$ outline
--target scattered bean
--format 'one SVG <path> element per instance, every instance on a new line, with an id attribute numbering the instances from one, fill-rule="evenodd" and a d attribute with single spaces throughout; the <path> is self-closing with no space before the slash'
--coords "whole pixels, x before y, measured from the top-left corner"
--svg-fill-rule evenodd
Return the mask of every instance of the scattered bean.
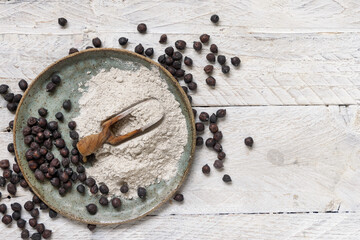
<path id="1" fill-rule="evenodd" d="M 20 212 L 22 208 L 22 206 L 18 203 L 14 202 L 16 203 L 11 204 L 11 208 L 13 211 Z"/>
<path id="2" fill-rule="evenodd" d="M 193 60 L 190 58 L 186 56 L 184 59 L 184 64 L 187 66 L 192 66 L 193 64 Z"/>
<path id="3" fill-rule="evenodd" d="M 40 204 L 41 203 L 41 199 L 36 195 L 34 195 L 32 199 L 32 201 L 36 204 Z"/>
<path id="4" fill-rule="evenodd" d="M 196 51 L 200 51 L 202 48 L 202 43 L 197 41 L 194 41 L 193 46 L 193 47 Z"/>
<path id="5" fill-rule="evenodd" d="M 210 35 L 206 34 L 202 34 L 200 37 L 200 41 L 203 43 L 207 43 L 209 41 L 210 37 Z"/>
<path id="6" fill-rule="evenodd" d="M 182 202 L 184 200 L 184 196 L 183 195 L 178 193 L 178 194 L 175 195 L 173 199 L 178 202 Z"/>
<path id="7" fill-rule="evenodd" d="M 54 82 L 49 82 L 46 86 L 46 91 L 49 92 L 54 92 L 56 88 L 56 84 L 52 83 Z"/>
<path id="8" fill-rule="evenodd" d="M 52 178 L 50 181 L 51 185 L 57 188 L 60 187 L 61 183 L 60 184 L 60 179 L 56 177 Z"/>
<path id="9" fill-rule="evenodd" d="M 196 139 L 196 146 L 202 146 L 204 142 L 204 141 L 202 137 L 198 136 Z"/>
<path id="10" fill-rule="evenodd" d="M 183 56 L 180 52 L 176 51 L 175 53 L 174 51 L 173 57 L 172 55 L 173 60 L 181 60 Z"/>
<path id="11" fill-rule="evenodd" d="M 71 130 L 69 134 L 71 139 L 75 140 L 79 139 L 79 135 L 75 130 Z"/>
<path id="12" fill-rule="evenodd" d="M 47 113 L 48 113 L 47 109 L 43 108 L 41 108 L 38 110 L 38 114 L 42 117 L 46 117 Z"/>
<path id="13" fill-rule="evenodd" d="M 145 188 L 141 187 L 138 187 L 137 191 L 138 195 L 141 199 L 145 199 L 146 197 L 147 192 Z"/>
<path id="14" fill-rule="evenodd" d="M 218 131 L 218 127 L 217 124 L 213 123 L 210 123 L 209 128 L 210 132 L 212 133 L 216 133 Z"/>
<path id="15" fill-rule="evenodd" d="M 18 228 L 19 228 L 23 229 L 25 227 L 26 223 L 27 222 L 23 219 L 19 219 L 18 218 L 17 223 Z"/>
<path id="16" fill-rule="evenodd" d="M 120 188 L 120 190 L 122 193 L 126 193 L 130 190 L 129 189 L 127 184 L 123 184 Z"/>
<path id="17" fill-rule="evenodd" d="M 86 207 L 87 211 L 92 215 L 95 215 L 97 212 L 97 206 L 94 204 L 88 204 Z"/>
<path id="18" fill-rule="evenodd" d="M 21 238 L 24 239 L 28 239 L 30 235 L 29 231 L 27 229 L 23 229 L 21 233 Z"/>
<path id="19" fill-rule="evenodd" d="M 112 199 L 111 202 L 113 207 L 116 208 L 120 208 L 121 206 L 121 200 L 118 198 L 116 197 Z"/>
<path id="20" fill-rule="evenodd" d="M 179 60 L 175 61 L 174 61 L 172 65 L 174 68 L 178 70 L 179 69 L 181 69 L 181 65 L 182 65 L 181 61 L 177 61 Z"/>
<path id="21" fill-rule="evenodd" d="M 216 131 L 213 136 L 214 140 L 218 142 L 222 140 L 223 136 L 222 132 L 220 131 Z"/>
<path id="22" fill-rule="evenodd" d="M 66 111 L 70 111 L 72 106 L 71 101 L 69 100 L 65 100 L 63 103 L 63 107 Z"/>
<path id="23" fill-rule="evenodd" d="M 91 187 L 95 185 L 96 183 L 94 179 L 90 177 L 85 180 L 85 184 L 89 187 Z"/>
<path id="24" fill-rule="evenodd" d="M 4 98 L 6 101 L 11 103 L 13 101 L 14 97 L 14 93 L 6 93 L 8 94 L 4 95 Z"/>
<path id="25" fill-rule="evenodd" d="M 185 72 L 183 69 L 179 69 L 177 70 L 176 71 L 175 76 L 180 78 L 184 76 Z"/>
<path id="26" fill-rule="evenodd" d="M 216 59 L 215 55 L 213 53 L 209 53 L 206 55 L 206 59 L 210 62 L 214 63 Z"/>
<path id="27" fill-rule="evenodd" d="M 134 51 L 139 54 L 142 55 L 144 52 L 144 46 L 143 48 L 142 44 L 138 44 L 135 48 L 135 50 Z"/>
<path id="28" fill-rule="evenodd" d="M 20 186 L 23 188 L 27 188 L 28 186 L 28 185 L 25 179 L 21 179 L 20 182 Z"/>
<path id="29" fill-rule="evenodd" d="M 14 94 L 13 102 L 15 103 L 19 103 L 21 101 L 22 95 L 20 94 L 16 94 L 15 96 Z"/>
<path id="30" fill-rule="evenodd" d="M 51 209 L 49 211 L 49 217 L 52 218 L 56 218 L 58 214 L 57 212 Z"/>
<path id="31" fill-rule="evenodd" d="M 211 147 L 215 147 L 213 146 L 217 143 L 216 142 L 213 138 L 208 138 L 205 143 L 206 146 L 210 148 Z"/>
<path id="32" fill-rule="evenodd" d="M 7 206 L 4 204 L 0 204 L 0 212 L 3 214 L 5 214 L 7 210 Z"/>
<path id="33" fill-rule="evenodd" d="M 33 208 L 35 209 L 31 210 L 30 214 L 33 218 L 37 218 L 39 215 L 39 209 L 37 208 Z"/>
<path id="34" fill-rule="evenodd" d="M 11 195 L 15 195 L 17 190 L 16 185 L 11 183 L 8 183 L 7 188 L 7 190 Z"/>
<path id="35" fill-rule="evenodd" d="M 218 110 L 217 110 L 216 114 L 217 118 L 222 118 L 226 116 L 226 109 L 220 109 Z"/>
<path id="36" fill-rule="evenodd" d="M 118 41 L 121 46 L 123 46 L 127 44 L 128 42 L 128 38 L 122 37 L 120 37 Z"/>
<path id="37" fill-rule="evenodd" d="M 223 65 L 222 67 L 222 71 L 225 75 L 226 74 L 230 72 L 230 67 L 225 65 Z"/>
<path id="38" fill-rule="evenodd" d="M 85 192 L 85 188 L 84 185 L 81 184 L 77 186 L 77 191 L 82 194 Z"/>
<path id="39" fill-rule="evenodd" d="M 158 58 L 158 62 L 161 64 L 165 64 L 166 57 L 164 53 L 162 56 L 161 54 Z"/>
<path id="40" fill-rule="evenodd" d="M 219 19 L 219 16 L 215 14 L 213 15 L 212 15 L 210 19 L 212 21 L 210 22 L 217 23 L 218 23 Z"/>
<path id="41" fill-rule="evenodd" d="M 59 75 L 55 74 L 53 76 L 52 74 L 51 81 L 51 82 L 57 85 L 59 85 L 61 83 L 61 79 Z"/>
<path id="42" fill-rule="evenodd" d="M 108 197 L 102 196 L 101 196 L 99 200 L 99 203 L 103 206 L 107 206 L 109 202 L 107 198 Z"/>
<path id="43" fill-rule="evenodd" d="M 203 123 L 197 122 L 199 123 L 195 123 L 195 127 L 197 132 L 203 132 L 205 128 Z"/>
<path id="44" fill-rule="evenodd" d="M 109 189 L 105 184 L 101 184 L 103 185 L 100 185 L 99 189 L 101 193 L 106 195 L 107 194 L 109 193 Z"/>
<path id="45" fill-rule="evenodd" d="M 204 165 L 202 168 L 202 172 L 205 174 L 209 174 L 211 169 L 210 168 L 208 164 Z"/>
<path id="46" fill-rule="evenodd" d="M 197 89 L 197 84 L 195 82 L 191 82 L 188 84 L 188 88 L 193 91 Z"/>
<path id="47" fill-rule="evenodd" d="M 207 85 L 211 86 L 215 86 L 216 85 L 216 81 L 214 77 L 210 76 L 207 78 L 206 77 L 206 81 Z"/>
<path id="48" fill-rule="evenodd" d="M 209 119 L 209 114 L 205 112 L 201 112 L 199 116 L 200 121 L 205 122 L 207 122 Z"/>
<path id="49" fill-rule="evenodd" d="M 52 231 L 48 229 L 45 229 L 43 233 L 42 232 L 42 237 L 45 239 L 47 239 L 51 237 L 52 233 Z"/>
<path id="50" fill-rule="evenodd" d="M 220 160 L 215 160 L 214 164 L 212 165 L 217 169 L 219 169 L 223 168 L 223 162 Z"/>
<path id="51" fill-rule="evenodd" d="M 79 52 L 79 50 L 75 48 L 70 48 L 69 51 L 69 55 L 71 54 L 75 54 L 73 53 Z"/>
<path id="52" fill-rule="evenodd" d="M 54 145 L 58 148 L 64 148 L 65 147 L 65 143 L 64 139 L 60 138 L 58 139 L 56 139 L 54 143 Z"/>
<path id="53" fill-rule="evenodd" d="M 204 72 L 208 74 L 211 74 L 213 70 L 214 67 L 211 65 L 206 65 L 204 68 Z"/>
<path id="54" fill-rule="evenodd" d="M 65 18 L 61 17 L 62 18 L 58 18 L 58 24 L 63 27 L 67 24 L 67 20 Z"/>
<path id="55" fill-rule="evenodd" d="M 96 227 L 96 225 L 90 224 L 88 224 L 87 227 L 90 231 L 93 231 Z"/>
<path id="56" fill-rule="evenodd" d="M 39 233 L 33 233 L 30 238 L 33 240 L 41 240 L 41 234 Z"/>
<path id="57" fill-rule="evenodd" d="M 10 224 L 12 221 L 12 217 L 9 215 L 4 215 L 2 218 L 2 222 L 6 225 Z"/>
<path id="58" fill-rule="evenodd" d="M 45 178 L 44 173 L 38 169 L 36 169 L 35 172 L 35 178 L 40 181 L 43 182 Z"/>
<path id="59" fill-rule="evenodd" d="M 64 115 L 60 112 L 59 112 L 55 114 L 56 119 L 60 121 L 63 121 L 64 119 Z"/>
<path id="60" fill-rule="evenodd" d="M 5 159 L 3 160 L 1 160 L 0 163 L 0 168 L 5 169 L 9 168 L 10 165 L 9 160 Z"/>
<path id="61" fill-rule="evenodd" d="M 241 61 L 239 57 L 232 57 L 231 60 L 232 65 L 236 66 L 236 67 L 240 65 Z"/>
<path id="62" fill-rule="evenodd" d="M 11 216 L 12 216 L 13 220 L 17 221 L 18 220 L 22 217 L 21 216 L 20 212 L 13 212 Z"/>
<path id="63" fill-rule="evenodd" d="M 76 127 L 76 122 L 75 121 L 71 121 L 68 123 L 68 127 L 72 130 L 74 130 Z"/>
<path id="64" fill-rule="evenodd" d="M 15 112 L 17 110 L 18 104 L 16 103 L 8 103 L 7 105 L 7 109 L 11 112 Z"/>
<path id="65" fill-rule="evenodd" d="M 218 48 L 216 44 L 211 44 L 210 47 L 210 51 L 213 53 L 218 53 Z"/>
<path id="66" fill-rule="evenodd" d="M 3 84 L 1 85 L 0 86 L 0 94 L 4 94 L 8 91 L 9 87 L 8 85 Z"/>
<path id="67" fill-rule="evenodd" d="M 220 143 L 215 143 L 215 146 L 214 144 L 213 149 L 217 152 L 221 152 L 222 151 L 222 147 Z"/>
<path id="68" fill-rule="evenodd" d="M 26 80 L 22 79 L 21 79 L 18 84 L 19 88 L 23 91 L 24 91 L 28 88 L 28 84 Z"/>
<path id="69" fill-rule="evenodd" d="M 93 194 L 96 194 L 98 191 L 98 187 L 96 183 L 95 185 L 94 185 L 90 188 L 90 192 Z"/>
<path id="70" fill-rule="evenodd" d="M 146 33 L 147 29 L 147 27 L 145 23 L 140 23 L 137 27 L 137 31 L 140 33 Z"/>
<path id="71" fill-rule="evenodd" d="M 186 42 L 182 40 L 177 40 L 175 43 L 175 47 L 180 50 L 184 50 L 186 47 Z"/>
<path id="72" fill-rule="evenodd" d="M 151 57 L 154 53 L 154 49 L 152 48 L 148 48 L 147 50 L 146 48 L 145 54 L 146 56 Z"/>
<path id="73" fill-rule="evenodd" d="M 244 142 L 246 146 L 251 147 L 253 146 L 254 142 L 252 137 L 248 137 L 244 139 Z"/>
<path id="74" fill-rule="evenodd" d="M 6 184 L 6 179 L 2 176 L 0 176 L 0 187 L 4 187 Z"/>
<path id="75" fill-rule="evenodd" d="M 161 43 L 162 44 L 167 42 L 167 35 L 166 34 L 162 34 L 160 37 L 159 43 Z"/>
<path id="76" fill-rule="evenodd" d="M 228 183 L 232 181 L 231 177 L 229 175 L 225 174 L 222 179 L 224 182 Z"/>
<path id="77" fill-rule="evenodd" d="M 100 48 L 102 44 L 101 40 L 97 37 L 93 39 L 92 38 L 92 42 L 94 46 L 94 47 L 99 48 Z"/>

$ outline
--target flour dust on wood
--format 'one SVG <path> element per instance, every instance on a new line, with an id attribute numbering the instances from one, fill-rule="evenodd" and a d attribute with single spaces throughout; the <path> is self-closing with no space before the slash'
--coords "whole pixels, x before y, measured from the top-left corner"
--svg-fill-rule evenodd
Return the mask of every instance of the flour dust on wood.
<path id="1" fill-rule="evenodd" d="M 74 119 L 77 123 L 77 129 L 81 137 L 101 132 L 100 122 L 105 119 L 144 99 L 152 98 L 137 105 L 134 111 L 115 125 L 113 130 L 116 135 L 122 135 L 152 122 L 164 113 L 163 119 L 157 127 L 116 146 L 105 144 L 95 153 L 96 159 L 91 167 L 87 169 L 87 175 L 93 177 L 98 183 L 105 183 L 110 189 L 110 195 L 121 195 L 120 188 L 122 184 L 127 183 L 130 191 L 124 196 L 127 198 L 137 197 L 137 190 L 139 186 L 145 187 L 163 180 L 168 180 L 176 175 L 178 163 L 187 142 L 187 134 L 186 121 L 179 104 L 169 90 L 165 81 L 160 78 L 159 69 L 149 69 L 142 67 L 137 71 L 129 71 L 112 68 L 108 71 L 102 70 L 85 83 L 86 90 L 81 88 L 82 96 L 79 101 L 80 110 L 79 115 Z"/>

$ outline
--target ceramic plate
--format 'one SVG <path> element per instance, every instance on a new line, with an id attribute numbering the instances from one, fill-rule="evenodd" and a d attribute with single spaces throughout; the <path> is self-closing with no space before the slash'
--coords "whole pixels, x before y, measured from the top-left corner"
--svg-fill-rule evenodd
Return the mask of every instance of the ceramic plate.
<path id="1" fill-rule="evenodd" d="M 194 119 L 190 103 L 176 80 L 162 66 L 147 58 L 125 50 L 113 49 L 90 49 L 66 57 L 53 64 L 43 71 L 32 83 L 25 93 L 16 113 L 14 133 L 16 155 L 20 167 L 25 178 L 35 193 L 51 208 L 63 215 L 73 219 L 92 224 L 119 224 L 142 217 L 155 209 L 172 197 L 183 181 L 190 167 L 195 144 Z M 127 70 L 137 71 L 141 65 L 150 68 L 156 67 L 160 69 L 162 80 L 166 82 L 169 89 L 179 103 L 186 120 L 188 135 L 187 143 L 178 165 L 176 176 L 168 181 L 162 181 L 147 187 L 147 197 L 144 201 L 139 198 L 131 200 L 122 199 L 122 206 L 118 211 L 111 206 L 103 207 L 98 203 L 99 197 L 88 193 L 81 195 L 76 190 L 79 180 L 64 197 L 60 196 L 57 189 L 52 186 L 49 181 L 40 182 L 36 180 L 34 174 L 29 168 L 25 156 L 25 151 L 29 148 L 24 144 L 22 130 L 29 116 L 39 116 L 37 111 L 41 107 L 45 107 L 48 111 L 48 116 L 55 116 L 55 113 L 61 110 L 61 103 L 66 99 L 72 99 L 72 110 L 66 114 L 66 119 L 74 118 L 79 112 L 78 101 L 82 94 L 76 92 L 80 83 L 84 83 L 103 69 L 109 70 L 111 67 Z M 62 83 L 51 96 L 45 90 L 46 85 L 53 73 L 58 73 L 62 79 Z M 98 205 L 99 210 L 96 215 L 90 215 L 84 207 L 89 203 L 94 203 Z M 67 120 L 58 126 L 61 132 L 67 131 Z M 71 140 L 67 133 L 62 135 L 68 146 L 71 146 Z M 55 157 L 62 159 L 57 151 L 53 151 Z M 90 167 L 86 163 L 84 167 Z"/>

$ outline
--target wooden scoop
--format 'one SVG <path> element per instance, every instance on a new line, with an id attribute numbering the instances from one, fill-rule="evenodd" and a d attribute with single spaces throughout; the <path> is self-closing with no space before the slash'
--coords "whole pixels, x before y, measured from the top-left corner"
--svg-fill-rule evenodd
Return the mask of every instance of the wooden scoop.
<path id="1" fill-rule="evenodd" d="M 147 129 L 159 122 L 163 118 L 163 114 L 152 122 L 138 129 L 132 131 L 126 134 L 118 136 L 115 136 L 111 130 L 111 127 L 120 120 L 130 114 L 134 109 L 135 105 L 139 104 L 141 102 L 138 102 L 130 108 L 102 122 L 101 126 L 102 130 L 100 133 L 87 136 L 81 139 L 77 144 L 78 150 L 83 157 L 83 161 L 85 162 L 87 161 L 86 157 L 97 151 L 104 143 L 108 143 L 112 145 L 117 145 L 126 140 L 139 133 L 143 132 Z"/>

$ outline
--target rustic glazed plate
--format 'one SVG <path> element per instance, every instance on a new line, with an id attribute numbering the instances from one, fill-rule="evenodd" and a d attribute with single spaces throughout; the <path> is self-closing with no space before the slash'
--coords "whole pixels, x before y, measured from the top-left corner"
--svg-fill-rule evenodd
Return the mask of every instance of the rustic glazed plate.
<path id="1" fill-rule="evenodd" d="M 86 223 L 97 224 L 117 224 L 137 219 L 151 212 L 172 197 L 183 181 L 190 167 L 194 150 L 195 140 L 194 119 L 189 101 L 176 80 L 162 66 L 147 58 L 125 50 L 113 49 L 89 49 L 66 57 L 56 62 L 43 71 L 31 84 L 25 93 L 16 113 L 14 128 L 14 137 L 16 156 L 23 175 L 35 193 L 52 209 L 67 217 Z M 48 111 L 48 120 L 54 120 L 55 113 L 61 110 L 61 103 L 66 99 L 71 99 L 73 106 L 71 111 L 67 113 L 64 122 L 58 125 L 61 132 L 67 132 L 68 119 L 76 117 L 79 112 L 78 101 L 82 94 L 78 92 L 78 85 L 87 81 L 102 69 L 108 70 L 112 67 L 127 70 L 137 71 L 142 66 L 160 69 L 162 80 L 166 82 L 170 90 L 180 104 L 182 112 L 186 119 L 188 134 L 187 143 L 178 165 L 176 176 L 168 181 L 162 181 L 147 187 L 147 197 L 144 201 L 139 198 L 131 200 L 122 199 L 122 207 L 116 211 L 112 206 L 104 207 L 98 203 L 99 197 L 88 193 L 81 195 L 76 190 L 77 182 L 70 192 L 63 197 L 59 195 L 58 190 L 51 185 L 49 181 L 42 183 L 36 180 L 34 174 L 29 168 L 25 157 L 25 153 L 28 147 L 24 144 L 22 130 L 29 116 L 38 116 L 38 108 L 45 107 Z M 59 74 L 62 79 L 62 83 L 51 96 L 44 90 L 53 72 Z M 96 215 L 91 215 L 86 211 L 85 204 L 94 203 L 100 208 Z M 67 133 L 62 135 L 68 146 L 71 146 L 71 140 Z M 53 151 L 55 157 L 62 159 L 57 151 Z"/>

